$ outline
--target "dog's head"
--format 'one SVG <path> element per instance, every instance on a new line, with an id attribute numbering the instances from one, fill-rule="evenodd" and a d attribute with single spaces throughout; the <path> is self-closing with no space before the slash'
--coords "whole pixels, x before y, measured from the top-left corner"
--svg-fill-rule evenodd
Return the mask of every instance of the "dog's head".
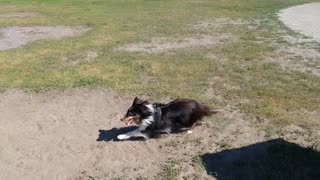
<path id="1" fill-rule="evenodd" d="M 146 106 L 149 104 L 148 101 L 143 100 L 137 97 L 133 100 L 133 102 L 132 106 L 128 109 L 126 114 L 125 115 L 121 120 L 123 122 L 127 125 L 132 125 L 132 123 L 139 125 L 143 119 L 149 116 L 150 116 L 151 113 L 149 108 Z"/>

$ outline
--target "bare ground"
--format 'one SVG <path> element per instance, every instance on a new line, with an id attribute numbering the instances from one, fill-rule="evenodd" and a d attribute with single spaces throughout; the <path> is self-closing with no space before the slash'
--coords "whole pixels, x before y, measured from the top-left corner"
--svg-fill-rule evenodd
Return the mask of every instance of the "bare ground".
<path id="1" fill-rule="evenodd" d="M 64 179 L 70 177 L 75 174 L 80 170 L 95 162 L 100 155 L 104 156 L 104 149 L 111 158 L 117 156 L 118 151 L 112 148 L 117 146 L 106 143 L 101 143 L 96 141 L 99 134 L 99 129 L 109 129 L 116 126 L 121 126 L 119 119 L 131 100 L 118 97 L 114 92 L 94 91 L 66 91 L 62 93 L 54 92 L 39 94 L 29 94 L 19 91 L 9 91 L 1 95 L 0 105 L 1 123 L 1 166 L 0 166 L 2 178 L 9 179 L 44 179 L 47 177 L 51 177 L 55 179 Z M 112 149 L 106 149 L 105 145 Z M 118 157 L 122 157 L 120 152 Z"/>
<path id="2" fill-rule="evenodd" d="M 75 27 L 57 26 L 55 27 L 12 27 L 0 28 L 0 51 L 17 48 L 19 47 L 35 41 L 38 40 L 44 39 L 49 40 L 60 39 L 68 37 L 72 37 L 79 36 L 84 33 L 90 30 L 90 28 L 81 26 Z"/>
<path id="3" fill-rule="evenodd" d="M 230 34 L 229 36 L 225 34 L 220 34 L 215 36 L 209 35 L 194 37 L 188 37 L 181 39 L 176 39 L 172 40 L 165 38 L 155 38 L 150 41 L 152 42 L 146 43 L 139 43 L 129 44 L 119 48 L 117 49 L 131 52 L 138 52 L 155 53 L 159 53 L 171 50 L 187 48 L 196 48 L 210 46 L 214 45 L 218 45 L 227 41 L 231 39 Z"/>
<path id="4" fill-rule="evenodd" d="M 211 19 L 210 19 L 203 21 L 197 22 L 191 25 L 191 28 L 194 29 L 201 31 L 210 31 L 214 29 L 219 29 L 223 28 L 227 26 L 245 26 L 250 29 L 256 29 L 256 26 L 260 23 L 259 20 L 251 21 L 241 19 L 233 18 L 217 18 L 213 20 Z"/>
<path id="5" fill-rule="evenodd" d="M 192 179 L 196 178 L 205 179 L 213 179 L 201 167 L 195 157 L 205 153 L 215 153 L 227 149 L 240 147 L 264 141 L 269 138 L 264 131 L 259 130 L 260 124 L 247 120 L 236 110 L 232 110 L 232 107 L 225 107 L 225 112 L 211 118 L 206 119 L 204 125 L 196 127 L 192 134 L 180 133 L 182 134 L 165 135 L 159 139 L 153 139 L 146 141 L 114 141 L 117 134 L 126 129 L 121 129 L 124 125 L 119 120 L 125 111 L 131 104 L 133 97 L 121 96 L 114 92 L 103 90 L 67 90 L 63 92 L 52 91 L 44 93 L 27 93 L 16 90 L 10 90 L 0 95 L 0 142 L 0 171 L 2 178 L 9 180 L 14 179 L 45 179 L 49 177 L 56 179 L 81 179 L 122 177 L 126 179 L 144 177 L 154 178 L 165 175 L 164 166 L 169 163 L 177 164 L 178 178 Z M 283 137 L 302 144 L 310 138 L 303 128 L 295 126 L 291 126 L 281 130 Z"/>
<path id="6" fill-rule="evenodd" d="M 41 15 L 37 13 L 27 12 L 22 12 L 18 13 L 8 13 L 0 14 L 0 18 L 30 18 L 37 17 L 41 17 Z"/>
<path id="7" fill-rule="evenodd" d="M 47 177 L 55 177 L 59 179 L 77 178 L 82 179 L 90 176 L 111 177 L 118 177 L 122 176 L 129 177 L 153 177 L 161 173 L 161 166 L 168 161 L 181 162 L 183 167 L 188 170 L 184 170 L 184 176 L 194 176 L 209 177 L 204 173 L 195 169 L 190 165 L 192 157 L 203 151 L 212 151 L 219 150 L 219 143 L 231 143 L 236 146 L 263 140 L 263 134 L 259 133 L 240 117 L 239 113 L 235 112 L 220 116 L 230 120 L 230 124 L 226 125 L 224 131 L 218 131 L 218 128 L 203 125 L 195 129 L 193 134 L 182 134 L 167 136 L 161 139 L 145 141 L 109 142 L 112 138 L 110 132 L 124 125 L 119 120 L 131 103 L 132 97 L 120 97 L 113 92 L 98 90 L 83 90 L 73 91 L 69 90 L 62 92 L 51 92 L 36 94 L 30 94 L 19 91 L 9 91 L 0 95 L 1 133 L 0 139 L 1 143 L 0 172 L 5 179 L 43 179 Z M 238 137 L 229 136 L 235 132 L 239 133 Z M 195 172 L 190 174 L 190 169 Z"/>

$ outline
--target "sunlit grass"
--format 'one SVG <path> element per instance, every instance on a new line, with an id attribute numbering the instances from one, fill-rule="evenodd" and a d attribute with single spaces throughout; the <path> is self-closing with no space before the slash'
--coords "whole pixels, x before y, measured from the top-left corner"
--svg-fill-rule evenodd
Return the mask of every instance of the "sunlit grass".
<path id="1" fill-rule="evenodd" d="M 274 0 L 269 1 L 251 0 L 224 1 L 220 0 L 196 2 L 192 1 L 114 0 L 109 1 L 97 0 L 38 0 L 26 1 L 22 0 L 8 1 L 0 1 L 0 6 L 9 8 L 0 8 L 0 13 L 15 12 L 36 12 L 43 15 L 39 17 L 29 18 L 0 19 L 0 26 L 33 26 L 78 25 L 89 26 L 93 29 L 82 36 L 56 41 L 41 40 L 27 45 L 21 48 L 0 52 L 0 91 L 13 88 L 37 91 L 41 90 L 75 88 L 87 86 L 93 87 L 111 88 L 120 92 L 141 95 L 146 95 L 155 100 L 159 100 L 165 97 L 185 97 L 198 99 L 213 106 L 223 106 L 230 104 L 239 108 L 245 113 L 270 119 L 279 124 L 302 120 L 302 116 L 291 113 L 302 108 L 312 111 L 320 111 L 320 79 L 308 73 L 285 72 L 275 64 L 267 64 L 262 60 L 266 54 L 273 53 L 274 48 L 268 39 L 275 37 L 272 26 L 261 25 L 256 29 L 249 29 L 244 26 L 231 26 L 220 29 L 210 29 L 207 33 L 224 33 L 231 34 L 232 41 L 228 41 L 222 44 L 205 48 L 196 48 L 182 49 L 156 54 L 132 53 L 114 50 L 120 46 L 129 43 L 144 41 L 159 37 L 187 37 L 199 35 L 200 31 L 190 28 L 191 24 L 202 21 L 209 21 L 218 18 L 235 18 L 250 21 L 254 19 L 269 19 L 276 22 L 273 16 L 279 9 L 308 1 L 302 0 L 292 0 L 288 1 Z M 92 62 L 83 62 L 70 66 L 65 61 L 79 56 L 88 51 L 94 51 L 98 53 L 98 57 Z M 224 102 L 218 102 L 206 96 L 207 88 L 212 88 L 215 92 L 223 97 Z M 223 57 L 223 61 L 216 61 L 208 58 L 208 54 L 215 54 Z M 227 88 L 228 86 L 241 88 Z M 250 99 L 246 103 L 242 101 Z"/>

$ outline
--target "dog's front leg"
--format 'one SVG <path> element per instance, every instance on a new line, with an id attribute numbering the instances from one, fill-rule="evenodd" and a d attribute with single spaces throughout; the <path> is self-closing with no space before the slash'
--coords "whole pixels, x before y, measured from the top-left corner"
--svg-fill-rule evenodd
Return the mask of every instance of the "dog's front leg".
<path id="1" fill-rule="evenodd" d="M 142 137 L 146 139 L 148 139 L 148 136 L 140 131 L 140 129 L 136 129 L 136 130 L 129 132 L 125 134 L 118 135 L 117 138 L 120 140 L 126 140 L 132 137 Z"/>

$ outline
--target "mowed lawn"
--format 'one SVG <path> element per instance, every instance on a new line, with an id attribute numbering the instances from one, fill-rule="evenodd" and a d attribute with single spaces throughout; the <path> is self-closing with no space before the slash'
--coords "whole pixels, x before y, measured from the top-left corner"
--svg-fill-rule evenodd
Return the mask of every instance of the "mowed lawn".
<path id="1" fill-rule="evenodd" d="M 268 57 L 278 58 L 277 50 L 283 43 L 281 39 L 284 34 L 297 35 L 284 27 L 276 18 L 276 13 L 281 9 L 291 6 L 312 1 L 302 0 L 191 0 L 29 0 L 0 0 L 0 13 L 25 12 L 38 13 L 42 16 L 29 18 L 0 18 L 0 27 L 17 26 L 90 26 L 92 30 L 79 37 L 68 38 L 56 41 L 40 40 L 22 47 L 0 52 L 0 90 L 17 89 L 36 91 L 85 87 L 96 88 L 107 88 L 123 93 L 148 96 L 153 100 L 162 100 L 166 98 L 194 98 L 213 106 L 224 108 L 229 105 L 239 110 L 248 117 L 260 120 L 268 120 L 274 125 L 286 125 L 290 123 L 300 123 L 312 126 L 319 125 L 316 117 L 308 114 L 320 114 L 320 77 L 308 72 L 292 71 L 283 69 L 279 64 L 266 61 Z M 179 39 L 211 35 L 218 37 L 224 35 L 229 37 L 224 42 L 214 45 L 169 49 L 159 53 L 133 52 L 118 49 L 131 43 L 149 42 L 156 38 Z M 92 60 L 83 60 L 88 52 L 95 52 L 98 56 Z M 214 24 L 208 27 L 202 23 Z M 215 21 L 218 25 L 214 26 Z"/>

